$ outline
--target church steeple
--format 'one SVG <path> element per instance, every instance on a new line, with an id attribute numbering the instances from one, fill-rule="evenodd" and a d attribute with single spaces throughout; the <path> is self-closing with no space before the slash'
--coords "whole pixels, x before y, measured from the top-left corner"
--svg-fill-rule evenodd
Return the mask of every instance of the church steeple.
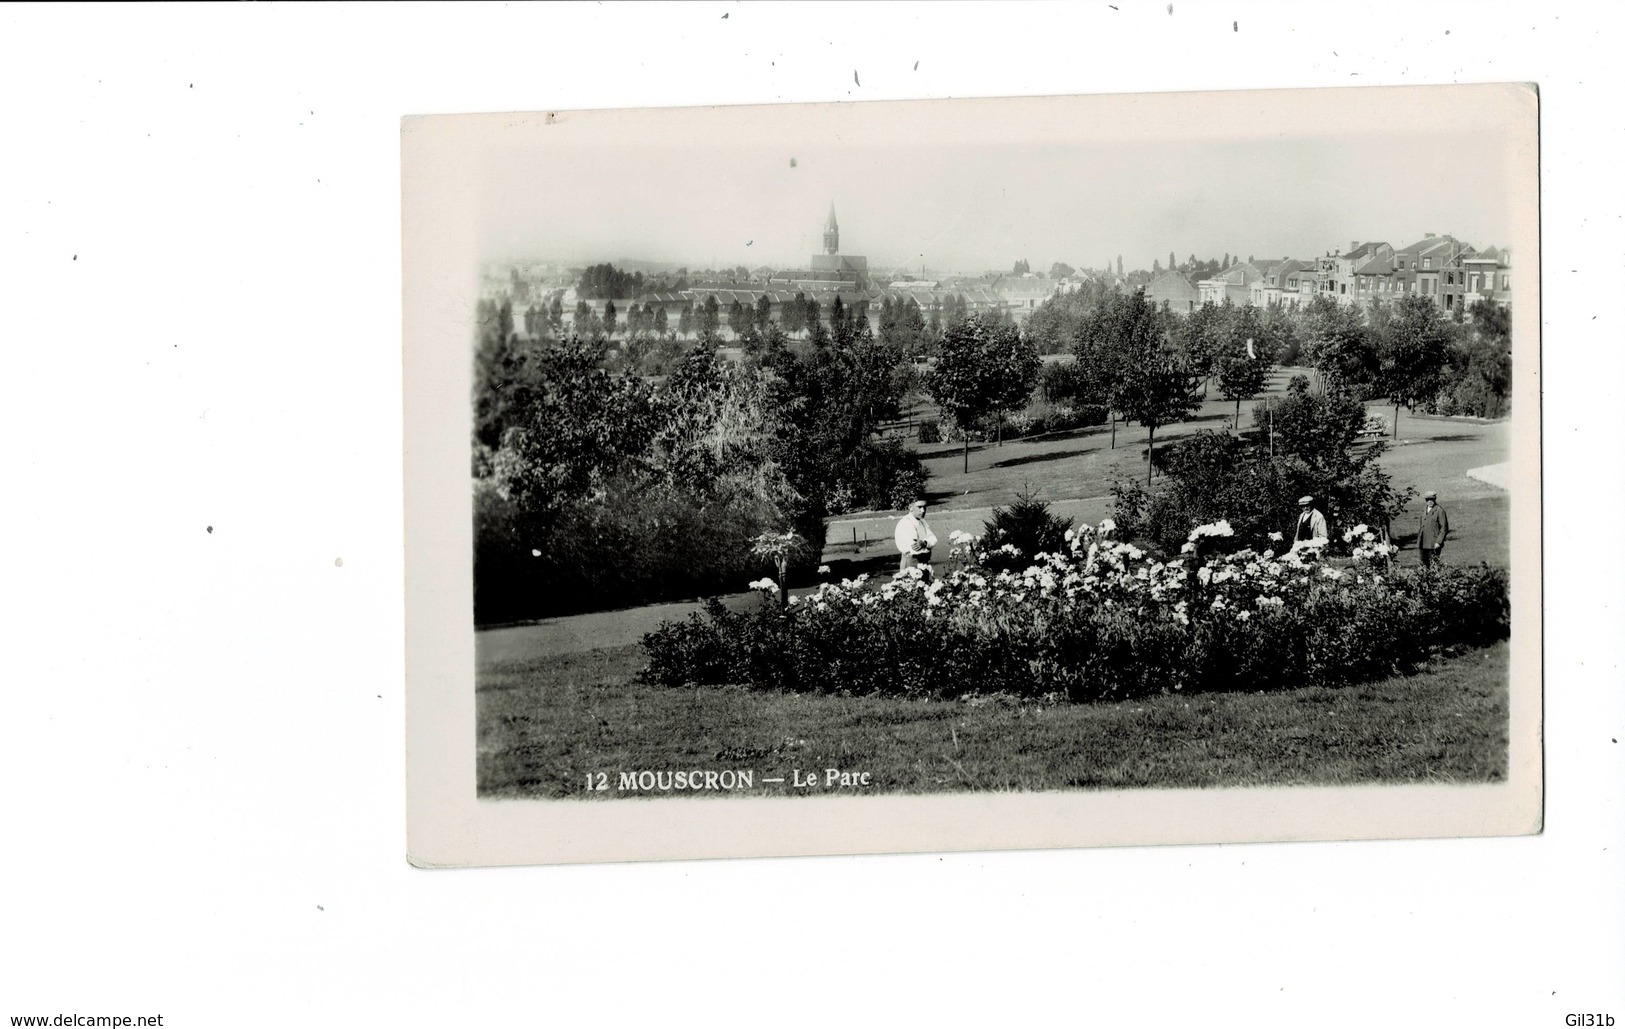
<path id="1" fill-rule="evenodd" d="M 825 252 L 832 255 L 839 253 L 839 231 L 833 202 L 831 202 L 828 216 L 824 230 L 823 239 Z"/>

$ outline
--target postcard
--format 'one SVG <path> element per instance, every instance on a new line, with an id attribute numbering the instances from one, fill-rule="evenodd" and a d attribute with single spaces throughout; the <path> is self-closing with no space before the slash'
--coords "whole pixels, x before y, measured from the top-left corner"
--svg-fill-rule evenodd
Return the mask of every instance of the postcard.
<path id="1" fill-rule="evenodd" d="M 402 122 L 408 857 L 430 866 L 1530 834 L 1542 829 L 1538 94 L 1521 84 L 422 116 Z"/>

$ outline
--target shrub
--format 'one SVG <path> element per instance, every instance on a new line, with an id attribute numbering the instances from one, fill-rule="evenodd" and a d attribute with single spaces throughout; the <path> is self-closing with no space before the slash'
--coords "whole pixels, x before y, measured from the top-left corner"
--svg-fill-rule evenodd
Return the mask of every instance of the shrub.
<path id="1" fill-rule="evenodd" d="M 918 427 L 918 442 L 923 443 L 939 443 L 942 439 L 939 422 L 935 419 L 921 421 Z"/>
<path id="2" fill-rule="evenodd" d="M 613 480 L 600 502 L 574 501 L 545 516 L 529 513 L 487 488 L 477 492 L 475 510 L 475 621 L 482 624 L 545 617 L 731 591 L 767 569 L 766 563 L 750 553 L 753 537 L 772 526 L 773 513 L 741 497 L 722 498 L 703 505 L 691 498 L 635 480 Z"/>
<path id="3" fill-rule="evenodd" d="M 871 510 L 885 510 L 905 505 L 922 491 L 928 476 L 919 456 L 896 440 L 869 440 L 854 454 L 847 466 L 846 482 L 850 485 L 854 507 Z M 902 505 L 897 504 L 898 497 L 904 497 Z"/>
<path id="4" fill-rule="evenodd" d="M 1059 552 L 1066 546 L 1066 533 L 1072 528 L 1072 520 L 1058 517 L 1050 513 L 1048 504 L 1037 500 L 1031 492 L 1020 492 L 1012 505 L 995 509 L 990 520 L 984 523 L 983 546 L 987 552 L 987 566 L 996 571 L 1023 568 L 1032 563 L 1039 553 Z"/>
<path id="5" fill-rule="evenodd" d="M 826 584 L 782 610 L 775 605 L 733 614 L 712 603 L 706 616 L 664 625 L 643 639 L 650 662 L 641 674 L 650 684 L 741 683 L 760 688 L 844 693 L 947 696 L 984 691 L 1091 701 L 1174 691 L 1279 689 L 1308 685 L 1336 686 L 1378 677 L 1420 662 L 1438 647 L 1491 642 L 1508 634 L 1506 574 L 1486 567 L 1409 570 L 1384 577 L 1361 562 L 1338 567 L 1314 557 L 1314 548 L 1281 555 L 1251 550 L 1203 556 L 1201 543 L 1232 539 L 1226 523 L 1200 527 L 1179 559 L 1161 562 L 1133 545 L 1111 539 L 1111 523 L 1073 533 L 1063 549 L 1017 573 L 988 566 L 982 542 L 955 532 L 955 551 L 970 563 L 930 583 L 911 571 L 874 584 L 867 577 Z"/>

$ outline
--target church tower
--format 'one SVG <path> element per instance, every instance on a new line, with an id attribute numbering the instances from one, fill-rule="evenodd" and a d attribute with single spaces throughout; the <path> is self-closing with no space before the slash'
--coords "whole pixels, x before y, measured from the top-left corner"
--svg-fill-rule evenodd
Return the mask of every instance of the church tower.
<path id="1" fill-rule="evenodd" d="M 823 235 L 824 250 L 828 254 L 833 255 L 839 253 L 839 231 L 833 201 L 831 204 Z"/>

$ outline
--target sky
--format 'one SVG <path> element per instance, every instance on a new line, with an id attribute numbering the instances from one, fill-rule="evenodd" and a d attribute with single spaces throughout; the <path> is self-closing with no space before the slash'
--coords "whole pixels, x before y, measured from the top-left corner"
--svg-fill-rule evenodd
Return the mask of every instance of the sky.
<path id="1" fill-rule="evenodd" d="M 1532 136 L 1533 107 L 1508 98 L 1509 87 L 1440 87 L 1405 90 L 1359 89 L 1038 100 L 724 108 L 570 113 L 555 118 L 489 121 L 479 143 L 479 213 L 487 258 L 590 262 L 641 259 L 708 267 L 804 266 L 821 247 L 824 218 L 833 202 L 840 222 L 842 253 L 866 255 L 875 274 L 1001 270 L 1024 258 L 1039 272 L 1056 262 L 1099 268 L 1121 256 L 1127 269 L 1190 257 L 1308 258 L 1370 239 L 1405 246 L 1429 233 L 1450 234 L 1477 246 L 1506 245 L 1521 202 L 1527 211 L 1534 195 L 1519 196 L 1517 158 Z"/>

